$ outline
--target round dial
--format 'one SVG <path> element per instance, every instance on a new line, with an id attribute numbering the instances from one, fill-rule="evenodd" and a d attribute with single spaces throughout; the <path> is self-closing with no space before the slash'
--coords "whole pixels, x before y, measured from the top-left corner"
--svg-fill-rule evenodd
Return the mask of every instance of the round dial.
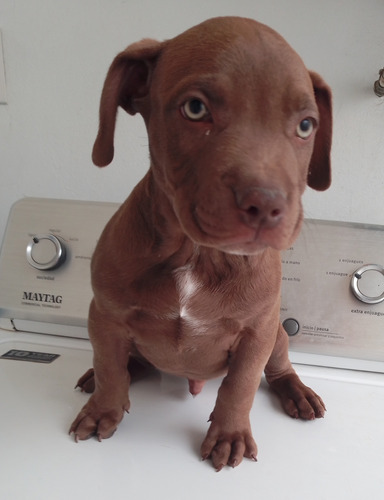
<path id="1" fill-rule="evenodd" d="M 57 237 L 51 234 L 43 234 L 41 235 L 35 235 L 27 245 L 26 254 L 27 260 L 30 265 L 39 270 L 52 270 L 60 266 L 65 261 L 66 255 L 66 250 L 62 241 Z"/>
<path id="2" fill-rule="evenodd" d="M 354 295 L 361 301 L 368 304 L 376 304 L 384 301 L 384 267 L 376 264 L 369 264 L 363 266 L 355 271 L 352 275 L 351 284 L 351 288 Z"/>

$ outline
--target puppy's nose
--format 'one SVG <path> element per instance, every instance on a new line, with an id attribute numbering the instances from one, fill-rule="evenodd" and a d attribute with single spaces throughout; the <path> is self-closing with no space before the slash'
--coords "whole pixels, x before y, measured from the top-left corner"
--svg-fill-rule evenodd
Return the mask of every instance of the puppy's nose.
<path id="1" fill-rule="evenodd" d="M 241 215 L 244 223 L 251 227 L 259 227 L 260 225 L 271 229 L 277 226 L 283 217 L 286 207 L 286 196 L 278 190 L 263 188 L 251 188 L 240 194 L 236 193 L 236 201 L 241 211 Z"/>

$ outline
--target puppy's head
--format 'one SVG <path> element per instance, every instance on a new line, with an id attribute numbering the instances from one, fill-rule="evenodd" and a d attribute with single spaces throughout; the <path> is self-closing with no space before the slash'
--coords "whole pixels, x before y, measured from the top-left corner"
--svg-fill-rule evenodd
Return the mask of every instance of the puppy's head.
<path id="1" fill-rule="evenodd" d="M 130 46 L 115 58 L 106 78 L 100 104 L 100 126 L 93 152 L 94 163 L 102 167 L 113 160 L 113 139 L 117 107 L 121 107 L 131 114 L 141 113 L 148 129 L 152 171 L 158 185 L 166 195 L 185 233 L 198 244 L 217 248 L 230 253 L 253 254 L 269 246 L 279 250 L 288 247 L 297 235 L 302 221 L 301 197 L 306 185 L 318 190 L 327 189 L 330 184 L 331 106 L 331 92 L 319 75 L 308 71 L 299 57 L 275 31 L 253 20 L 241 18 L 216 18 L 207 21 L 166 42 L 146 40 Z"/>

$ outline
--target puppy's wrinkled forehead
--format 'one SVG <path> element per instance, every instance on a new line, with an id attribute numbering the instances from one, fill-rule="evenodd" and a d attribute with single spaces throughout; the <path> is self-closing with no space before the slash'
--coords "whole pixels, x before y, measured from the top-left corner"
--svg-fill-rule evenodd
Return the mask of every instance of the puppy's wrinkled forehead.
<path id="1" fill-rule="evenodd" d="M 192 28 L 173 39 L 166 42 L 159 61 L 159 73 L 157 77 L 160 82 L 172 74 L 173 78 L 180 81 L 189 77 L 218 74 L 221 78 L 226 75 L 239 85 L 243 85 L 251 80 L 255 83 L 272 86 L 288 75 L 292 78 L 293 67 L 297 75 L 297 81 L 302 80 L 303 76 L 309 80 L 307 72 L 299 56 L 278 33 L 266 26 L 253 20 L 241 18 L 221 18 L 209 20 Z M 166 68 L 166 75 L 161 69 Z"/>

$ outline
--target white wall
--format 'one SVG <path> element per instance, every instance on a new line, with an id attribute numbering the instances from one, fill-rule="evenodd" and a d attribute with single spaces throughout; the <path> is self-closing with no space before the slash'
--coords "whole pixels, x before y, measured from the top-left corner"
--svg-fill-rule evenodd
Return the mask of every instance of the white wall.
<path id="1" fill-rule="evenodd" d="M 328 192 L 320 194 L 308 190 L 305 195 L 306 217 L 357 221 L 384 224 L 384 97 L 380 99 L 374 95 L 372 88 L 379 69 L 384 66 L 384 0 L 173 0 L 0 0 L 0 27 L 3 37 L 8 103 L 0 106 L 0 240 L 11 204 L 21 197 L 30 196 L 92 200 L 122 201 L 148 168 L 147 138 L 141 118 L 121 114 L 118 124 L 115 161 L 108 168 L 98 169 L 91 164 L 90 153 L 97 129 L 98 101 L 106 70 L 114 55 L 130 43 L 146 36 L 160 39 L 169 38 L 206 18 L 218 15 L 241 15 L 255 18 L 271 26 L 282 34 L 301 55 L 308 67 L 321 73 L 333 88 L 335 129 L 333 155 L 333 186 Z"/>

